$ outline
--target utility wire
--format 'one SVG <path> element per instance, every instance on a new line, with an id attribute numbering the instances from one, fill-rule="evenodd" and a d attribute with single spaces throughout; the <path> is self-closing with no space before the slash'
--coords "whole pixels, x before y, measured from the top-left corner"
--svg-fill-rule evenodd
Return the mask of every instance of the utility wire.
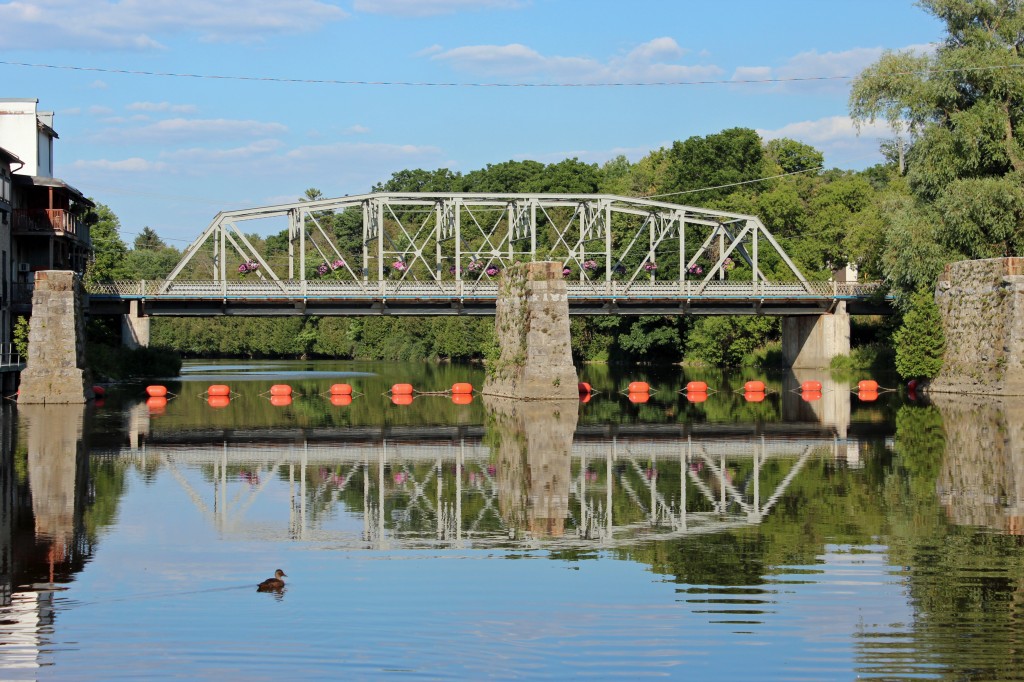
<path id="1" fill-rule="evenodd" d="M 761 182 L 773 179 L 822 170 L 824 170 L 825 166 L 816 166 L 818 167 L 804 169 L 755 179 L 696 189 L 687 190 L 669 193 L 652 195 L 647 195 L 639 198 L 646 198 L 650 199 L 664 197 L 695 193 L 737 186 Z"/>
<path id="2" fill-rule="evenodd" d="M 184 73 L 36 63 L 0 60 L 0 65 L 129 75 L 222 80 L 324 85 L 471 88 L 589 88 L 612 87 L 654 87 L 677 86 L 772 84 L 803 82 L 847 80 L 856 79 L 857 75 L 813 76 L 780 78 L 717 80 L 659 81 L 642 82 L 546 83 L 515 82 L 511 83 L 489 82 L 376 81 L 328 79 L 308 79 L 262 76 Z M 890 75 L 926 75 L 1012 69 L 1024 69 L 1024 63 L 988 66 L 914 70 L 895 72 Z"/>

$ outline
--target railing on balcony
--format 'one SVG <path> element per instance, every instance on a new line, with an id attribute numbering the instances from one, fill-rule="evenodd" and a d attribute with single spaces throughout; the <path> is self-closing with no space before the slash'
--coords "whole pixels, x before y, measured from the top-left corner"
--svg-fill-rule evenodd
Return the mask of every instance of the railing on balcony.
<path id="1" fill-rule="evenodd" d="M 47 233 L 72 236 L 78 238 L 80 230 L 80 222 L 78 217 L 66 209 L 14 209 L 13 214 L 13 233 L 18 234 L 43 234 Z"/>

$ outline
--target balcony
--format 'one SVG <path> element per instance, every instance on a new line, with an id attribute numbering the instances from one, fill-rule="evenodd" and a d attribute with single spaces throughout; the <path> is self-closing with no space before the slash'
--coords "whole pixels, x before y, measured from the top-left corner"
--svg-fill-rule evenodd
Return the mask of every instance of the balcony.
<path id="1" fill-rule="evenodd" d="M 13 214 L 13 236 L 38 235 L 69 236 L 78 240 L 81 226 L 79 217 L 64 209 L 14 209 Z"/>

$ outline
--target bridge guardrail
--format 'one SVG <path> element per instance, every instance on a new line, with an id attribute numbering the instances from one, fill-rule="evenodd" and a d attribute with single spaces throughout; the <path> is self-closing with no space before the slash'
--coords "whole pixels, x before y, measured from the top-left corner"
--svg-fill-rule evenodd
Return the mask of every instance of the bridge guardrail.
<path id="1" fill-rule="evenodd" d="M 221 281 L 177 280 L 147 280 L 90 283 L 87 288 L 90 295 L 98 297 L 167 299 L 212 298 L 228 297 L 238 299 L 369 298 L 438 299 L 495 299 L 498 294 L 498 283 L 491 281 L 426 281 L 384 280 L 379 282 L 272 280 Z M 716 299 L 788 298 L 799 299 L 843 298 L 861 298 L 873 295 L 883 286 L 880 282 L 846 283 L 824 282 L 810 282 L 805 285 L 798 282 L 709 282 L 698 295 L 699 281 L 630 283 L 616 282 L 567 282 L 567 294 L 570 299 L 676 299 L 683 298 Z"/>

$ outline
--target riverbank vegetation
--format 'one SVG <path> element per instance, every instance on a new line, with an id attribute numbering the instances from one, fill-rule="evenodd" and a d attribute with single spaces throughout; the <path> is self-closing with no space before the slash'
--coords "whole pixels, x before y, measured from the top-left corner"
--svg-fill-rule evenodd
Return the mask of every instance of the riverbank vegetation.
<path id="1" fill-rule="evenodd" d="M 903 340 L 922 338 L 904 326 L 931 314 L 918 292 L 931 292 L 945 264 L 956 259 L 1024 255 L 1024 55 L 1021 40 L 1024 11 L 1007 2 L 922 0 L 921 6 L 947 24 L 947 39 L 934 50 L 887 53 L 853 82 L 850 101 L 851 113 L 859 125 L 884 118 L 895 135 L 881 147 L 885 162 L 860 171 L 825 169 L 821 151 L 793 139 L 763 140 L 753 129 L 737 128 L 675 142 L 632 162 L 622 155 L 598 166 L 574 158 L 547 165 L 533 160 L 498 162 L 464 174 L 444 168 L 401 170 L 373 187 L 373 191 L 606 193 L 697 205 L 757 215 L 810 280 L 828 280 L 836 270 L 852 265 L 862 280 L 884 280 L 901 313 L 893 324 L 874 325 L 847 365 L 891 363 L 894 332 Z M 328 357 L 398 360 L 433 358 L 468 360 L 485 358 L 494 341 L 489 319 L 437 318 L 309 318 L 265 318 L 153 319 L 152 340 L 189 356 Z M 777 362 L 780 324 L 771 317 L 604 317 L 573 319 L 573 351 L 578 360 L 594 362 L 680 362 L 727 366 Z M 130 249 L 120 238 L 117 217 L 100 205 L 100 222 L 92 228 L 97 254 L 88 276 L 92 279 L 155 279 L 167 275 L 181 254 L 144 227 Z M 344 211 L 316 215 L 345 253 L 361 249 L 361 213 Z M 940 341 L 904 346 L 900 369 L 921 376 L 936 372 Z M 248 236 L 256 248 L 274 258 L 287 253 L 287 233 Z M 321 198 L 321 190 L 310 188 L 304 199 Z"/>

